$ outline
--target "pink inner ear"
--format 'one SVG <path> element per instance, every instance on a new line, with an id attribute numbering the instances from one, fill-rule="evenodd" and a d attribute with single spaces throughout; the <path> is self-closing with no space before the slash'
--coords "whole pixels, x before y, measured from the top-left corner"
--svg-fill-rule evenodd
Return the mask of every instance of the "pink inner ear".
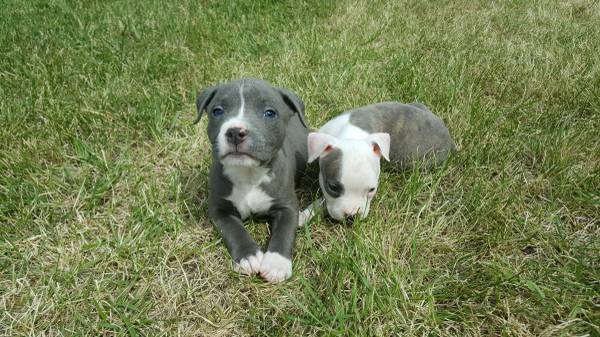
<path id="1" fill-rule="evenodd" d="M 327 145 L 323 151 L 326 152 L 328 152 L 332 150 L 332 146 L 331 145 Z"/>
<path id="2" fill-rule="evenodd" d="M 380 156 L 382 155 L 381 150 L 378 144 L 374 143 L 373 144 L 373 151 L 376 155 Z"/>

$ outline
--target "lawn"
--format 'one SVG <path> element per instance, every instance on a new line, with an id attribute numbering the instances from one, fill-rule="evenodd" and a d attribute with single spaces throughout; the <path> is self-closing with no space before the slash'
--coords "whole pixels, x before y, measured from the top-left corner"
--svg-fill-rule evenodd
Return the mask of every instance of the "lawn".
<path id="1" fill-rule="evenodd" d="M 596 1 L 274 1 L 29 1 L 3 0 L 0 24 L 0 335 L 9 336 L 142 336 L 297 336 L 301 335 L 456 336 L 600 336 L 600 3 Z M 460 150 L 442 167 L 428 172 L 400 170 L 385 164 L 380 187 L 368 218 L 349 227 L 319 217 L 298 231 L 292 279 L 276 286 L 234 273 L 227 251 L 207 218 L 207 175 L 211 159 L 205 119 L 193 126 L 196 93 L 204 87 L 239 77 L 258 77 L 296 92 L 304 99 L 308 121 L 314 129 L 344 110 L 380 101 L 422 101 L 445 120 Z M 265 224 L 256 222 L 246 225 L 263 244 L 268 234 Z M 309 176 L 301 188 L 304 196 L 318 193 Z"/>

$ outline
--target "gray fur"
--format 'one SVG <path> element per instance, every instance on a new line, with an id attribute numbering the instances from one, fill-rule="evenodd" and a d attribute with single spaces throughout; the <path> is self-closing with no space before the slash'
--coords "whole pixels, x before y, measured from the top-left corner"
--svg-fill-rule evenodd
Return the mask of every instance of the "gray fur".
<path id="1" fill-rule="evenodd" d="M 258 246 L 256 242 L 244 228 L 240 214 L 231 201 L 226 199 L 232 192 L 233 184 L 224 173 L 224 168 L 220 161 L 217 137 L 222 124 L 239 113 L 241 102 L 239 95 L 240 86 L 244 85 L 244 118 L 248 125 L 250 142 L 249 154 L 260 162 L 261 166 L 268 168 L 271 181 L 260 186 L 273 200 L 272 208 L 262 214 L 254 214 L 268 220 L 272 228 L 268 251 L 275 252 L 291 259 L 298 219 L 298 200 L 295 193 L 295 177 L 299 170 L 304 169 L 307 159 L 307 147 L 306 142 L 308 131 L 304 121 L 304 104 L 298 96 L 286 89 L 275 88 L 265 81 L 253 79 L 242 79 L 209 88 L 200 93 L 197 100 L 198 115 L 196 121 L 200 120 L 204 112 L 208 112 L 209 119 L 207 133 L 213 148 L 213 158 L 209 181 L 209 216 L 225 243 L 234 261 L 238 262 L 243 258 L 256 253 Z M 274 120 L 267 120 L 262 117 L 265 109 L 272 109 L 278 112 L 278 118 Z M 215 117 L 211 113 L 217 106 L 225 111 L 221 116 Z"/>
<path id="2" fill-rule="evenodd" d="M 382 132 L 389 133 L 391 138 L 390 153 L 390 160 L 398 163 L 402 166 L 410 166 L 422 159 L 427 167 L 438 164 L 446 159 L 451 151 L 455 149 L 455 144 L 442 120 L 431 112 L 426 106 L 420 103 L 405 104 L 396 102 L 384 102 L 359 108 L 349 111 L 351 123 L 370 133 Z"/>
<path id="3" fill-rule="evenodd" d="M 334 198 L 341 196 L 344 192 L 344 187 L 340 179 L 342 161 L 342 157 L 343 153 L 340 149 L 333 149 L 325 156 L 321 158 L 319 162 L 321 174 L 323 180 L 323 184 L 324 188 L 329 195 Z"/>

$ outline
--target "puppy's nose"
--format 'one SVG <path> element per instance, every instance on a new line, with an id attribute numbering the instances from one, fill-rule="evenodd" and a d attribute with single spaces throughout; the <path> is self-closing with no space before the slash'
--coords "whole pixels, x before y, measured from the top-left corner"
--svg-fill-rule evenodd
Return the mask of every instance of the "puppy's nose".
<path id="1" fill-rule="evenodd" d="M 236 127 L 232 127 L 234 128 L 229 128 L 226 132 L 225 136 L 226 136 L 228 142 L 237 145 L 241 143 L 247 138 L 248 134 L 249 133 L 247 129 Z"/>

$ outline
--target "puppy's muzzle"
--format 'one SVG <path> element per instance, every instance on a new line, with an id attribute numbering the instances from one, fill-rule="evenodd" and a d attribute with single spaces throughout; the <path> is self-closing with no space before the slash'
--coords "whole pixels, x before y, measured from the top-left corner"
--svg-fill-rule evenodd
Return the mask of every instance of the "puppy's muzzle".
<path id="1" fill-rule="evenodd" d="M 248 137 L 249 132 L 248 129 L 237 127 L 232 127 L 227 130 L 225 134 L 227 142 L 233 145 L 238 145 L 244 142 Z"/>

